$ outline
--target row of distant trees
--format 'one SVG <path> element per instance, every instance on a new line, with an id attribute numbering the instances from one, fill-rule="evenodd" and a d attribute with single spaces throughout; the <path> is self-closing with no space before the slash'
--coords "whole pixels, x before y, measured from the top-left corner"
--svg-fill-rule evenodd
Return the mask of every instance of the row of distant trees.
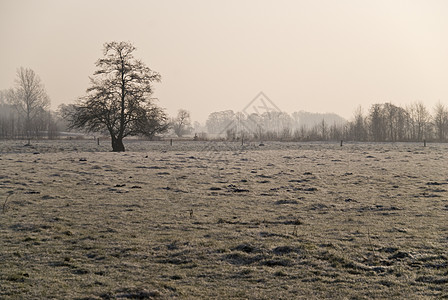
<path id="1" fill-rule="evenodd" d="M 59 119 L 55 113 L 49 110 L 39 109 L 32 119 L 31 118 L 28 122 L 25 115 L 20 113 L 14 106 L 2 100 L 0 100 L 0 139 L 39 139 L 43 138 L 50 139 L 54 139 L 59 137 L 60 130 Z M 0 91 L 0 98 L 1 97 L 2 91 Z"/>
<path id="2" fill-rule="evenodd" d="M 44 136 L 48 138 L 54 138 L 58 132 L 56 117 L 49 109 L 50 105 L 50 100 L 38 75 L 31 69 L 21 67 L 17 71 L 17 75 L 14 87 L 8 90 L 0 91 L 0 138 L 4 139 L 9 138 L 20 138 L 27 139 L 29 145 L 31 138 L 40 138 Z"/>
<path id="3" fill-rule="evenodd" d="M 239 112 L 236 113 L 231 110 L 216 112 L 210 114 L 206 122 L 206 129 L 209 134 L 221 136 L 226 136 L 227 139 L 239 139 L 237 138 L 272 140 L 284 140 L 299 139 L 299 136 L 311 135 L 312 131 L 320 126 L 324 126 L 326 131 L 329 123 L 339 127 L 345 124 L 346 120 L 335 114 L 327 114 L 311 113 L 302 111 L 289 114 L 285 112 L 275 111 L 266 112 L 262 114 L 253 113 L 251 114 L 246 114 Z M 325 133 L 320 136 L 317 134 L 308 138 L 322 139 L 326 139 L 330 137 Z"/>
<path id="4" fill-rule="evenodd" d="M 365 116 L 360 108 L 355 112 L 354 119 L 346 125 L 346 135 L 347 139 L 358 141 L 390 142 L 405 141 L 416 141 L 429 140 L 443 142 L 448 141 L 448 108 L 440 102 L 434 107 L 432 113 L 419 101 L 405 107 L 401 107 L 390 103 L 377 104 L 373 104 Z"/>
<path id="5" fill-rule="evenodd" d="M 334 114 L 315 114 L 304 112 L 297 112 L 290 114 L 283 112 L 266 112 L 262 114 L 251 114 L 235 113 L 230 110 L 210 114 L 206 122 L 206 129 L 208 133 L 217 136 L 224 137 L 229 140 L 241 139 L 295 141 L 316 141 L 341 140 L 383 142 L 416 141 L 428 140 L 443 142 L 448 141 L 448 108 L 440 102 L 435 106 L 432 113 L 420 102 L 416 102 L 403 108 L 390 103 L 373 104 L 365 114 L 360 106 L 355 112 L 353 119 L 348 121 Z"/>
<path id="6" fill-rule="evenodd" d="M 160 74 L 147 67 L 141 60 L 134 58 L 133 53 L 136 49 L 131 43 L 121 42 L 111 42 L 104 45 L 103 56 L 96 63 L 97 69 L 90 78 L 91 82 L 84 96 L 78 99 L 75 104 L 62 105 L 59 110 L 59 118 L 49 110 L 50 100 L 40 79 L 31 69 L 19 68 L 14 88 L 0 92 L 0 138 L 26 138 L 29 145 L 31 138 L 53 138 L 57 136 L 59 123 L 65 122 L 66 128 L 96 133 L 109 134 L 113 151 L 126 151 L 122 139 L 129 136 L 141 136 L 151 139 L 172 130 L 178 137 L 195 132 L 200 134 L 199 138 L 206 138 L 207 133 L 220 138 L 224 136 L 229 140 L 243 139 L 297 141 L 328 140 L 346 140 L 384 142 L 434 140 L 446 142 L 448 138 L 448 108 L 440 102 L 434 109 L 432 115 L 422 103 L 417 102 L 405 107 L 396 106 L 391 103 L 373 104 L 365 115 L 361 108 L 357 109 L 352 120 L 348 122 L 334 114 L 314 114 L 298 112 L 292 114 L 276 111 L 271 111 L 260 114 L 247 114 L 230 111 L 217 112 L 210 114 L 205 126 L 207 132 L 202 135 L 196 122 L 192 127 L 190 113 L 186 110 L 179 110 L 177 117 L 169 119 L 164 110 L 156 105 L 152 96 L 152 84 L 161 80 Z"/>
<path id="7" fill-rule="evenodd" d="M 0 139 L 28 139 L 28 143 L 32 139 L 57 139 L 62 137 L 67 134 L 69 125 L 63 117 L 64 111 L 72 109 L 72 105 L 61 104 L 56 112 L 49 109 L 46 104 L 44 105 L 39 104 L 31 105 L 21 98 L 15 97 L 11 90 L 4 90 L 0 91 Z M 168 119 L 166 115 L 162 114 L 163 111 L 155 109 L 153 113 L 157 118 L 163 119 L 153 129 L 149 128 L 148 133 L 149 139 L 154 138 L 157 133 L 171 133 L 179 137 L 183 137 L 191 134 L 194 130 L 192 124 L 190 112 L 184 109 L 180 109 L 176 116 Z M 95 133 L 104 134 L 108 134 L 101 131 Z"/>
<path id="8" fill-rule="evenodd" d="M 204 127 L 198 123 L 192 124 L 190 112 L 184 109 L 179 110 L 177 116 L 169 119 L 158 107 L 153 108 L 153 119 L 160 118 L 152 128 L 148 128 L 147 136 L 153 137 L 157 134 L 166 133 L 170 131 L 178 137 L 197 133 L 201 139 L 217 137 L 232 140 L 242 139 L 296 141 L 314 141 L 341 140 L 386 142 L 431 140 L 442 142 L 448 142 L 448 107 L 439 102 L 433 109 L 432 113 L 419 101 L 405 107 L 397 106 L 391 103 L 373 104 L 365 114 L 360 106 L 355 112 L 353 119 L 348 121 L 335 114 L 326 114 L 312 113 L 301 111 L 290 114 L 283 112 L 270 112 L 249 115 L 231 110 L 210 113 Z M 67 122 L 62 117 L 64 110 L 70 109 L 70 105 L 62 105 L 58 113 L 49 110 L 50 101 L 38 76 L 31 69 L 21 68 L 17 70 L 17 76 L 14 87 L 9 90 L 0 91 L 0 139 L 33 139 L 46 138 L 51 139 L 60 137 L 60 130 L 67 130 Z"/>

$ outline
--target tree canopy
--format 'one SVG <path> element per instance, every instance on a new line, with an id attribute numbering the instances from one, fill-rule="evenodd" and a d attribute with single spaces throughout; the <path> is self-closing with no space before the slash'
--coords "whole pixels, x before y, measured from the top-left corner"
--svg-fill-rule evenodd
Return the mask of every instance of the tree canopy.
<path id="1" fill-rule="evenodd" d="M 191 124 L 191 119 L 190 112 L 184 109 L 180 109 L 178 112 L 177 117 L 172 120 L 172 123 L 173 129 L 175 133 L 178 137 L 182 137 L 184 134 L 188 134 L 190 133 L 192 129 Z"/>
<path id="2" fill-rule="evenodd" d="M 152 84 L 161 80 L 160 74 L 150 69 L 140 60 L 134 58 L 133 54 L 136 49 L 130 42 L 109 42 L 104 45 L 104 57 L 99 59 L 96 63 L 97 69 L 90 79 L 91 85 L 87 90 L 87 94 L 69 109 L 65 109 L 63 113 L 69 120 L 71 128 L 83 129 L 94 132 L 107 130 L 111 137 L 113 152 L 126 151 L 122 139 L 128 136 L 143 135 L 151 137 L 168 129 L 168 121 L 165 112 L 155 105 L 151 96 L 153 92 Z"/>

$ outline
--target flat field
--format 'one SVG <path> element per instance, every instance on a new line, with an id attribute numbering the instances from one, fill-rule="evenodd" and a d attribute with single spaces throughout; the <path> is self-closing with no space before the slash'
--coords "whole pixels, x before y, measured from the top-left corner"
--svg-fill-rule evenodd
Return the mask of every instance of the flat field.
<path id="1" fill-rule="evenodd" d="M 24 147 L 22 141 L 0 141 L 0 299 L 7 299 L 276 299 L 432 299 L 448 298 L 448 144 L 378 144 L 278 143 L 242 145 L 238 143 L 187 142 L 149 142 L 127 141 L 127 153 L 109 153 L 109 144 L 96 145 L 93 141 L 38 141 L 31 147 Z"/>

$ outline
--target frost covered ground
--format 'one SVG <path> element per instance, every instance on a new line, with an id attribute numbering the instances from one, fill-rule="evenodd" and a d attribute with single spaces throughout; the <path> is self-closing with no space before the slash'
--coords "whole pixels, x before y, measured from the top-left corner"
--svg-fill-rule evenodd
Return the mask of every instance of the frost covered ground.
<path id="1" fill-rule="evenodd" d="M 41 141 L 28 148 L 20 141 L 0 141 L 0 299 L 58 298 L 87 299 L 159 298 L 258 299 L 368 299 L 377 298 L 418 299 L 448 298 L 448 144 L 383 144 L 293 143 L 267 143 L 262 147 L 256 144 L 197 142 L 154 142 L 128 141 L 126 153 L 111 153 L 109 143 L 103 142 L 99 146 L 93 141 Z"/>

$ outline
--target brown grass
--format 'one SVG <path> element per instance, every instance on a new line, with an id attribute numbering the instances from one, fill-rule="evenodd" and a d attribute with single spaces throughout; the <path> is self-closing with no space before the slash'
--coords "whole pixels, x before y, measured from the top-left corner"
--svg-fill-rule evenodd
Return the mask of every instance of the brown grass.
<path id="1" fill-rule="evenodd" d="M 2 145 L 0 179 L 1 205 L 10 194 L 0 217 L 0 299 L 58 298 L 83 299 L 164 299 L 168 298 L 245 299 L 357 299 L 390 298 L 403 299 L 448 298 L 448 162 L 446 145 L 434 144 L 425 148 L 416 144 L 334 144 L 269 144 L 264 147 L 251 146 L 241 150 L 238 144 L 222 144 L 213 150 L 206 143 L 182 143 L 169 148 L 169 144 L 136 142 L 129 145 L 131 152 L 121 153 L 102 152 L 93 142 L 73 141 L 60 144 L 38 143 L 31 149 L 22 149 L 16 142 Z"/>

